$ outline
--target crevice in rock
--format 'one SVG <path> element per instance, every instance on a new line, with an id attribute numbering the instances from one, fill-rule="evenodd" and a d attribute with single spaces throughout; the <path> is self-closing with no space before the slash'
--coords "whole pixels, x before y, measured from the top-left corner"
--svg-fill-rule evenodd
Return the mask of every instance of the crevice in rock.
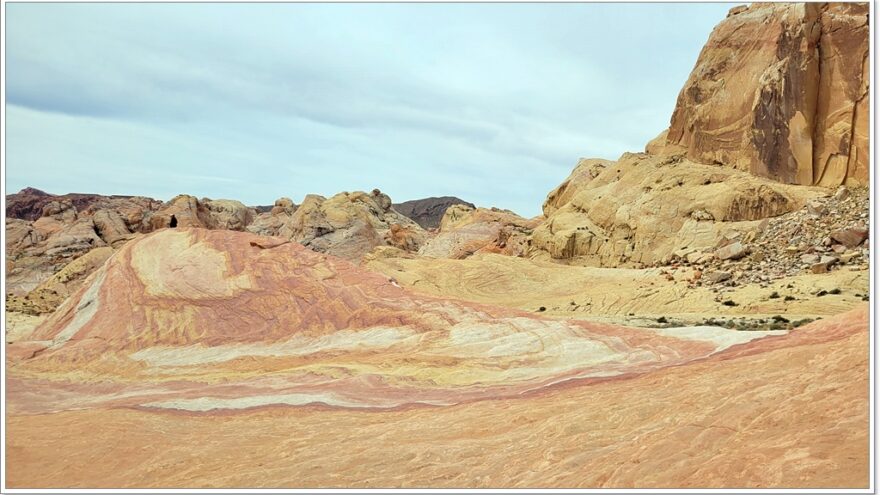
<path id="1" fill-rule="evenodd" d="M 823 84 L 822 78 L 823 60 L 823 48 L 822 39 L 825 33 L 823 32 L 821 20 L 827 9 L 828 5 L 824 3 L 820 8 L 813 25 L 809 28 L 811 30 L 818 26 L 819 34 L 816 44 L 817 68 L 817 86 L 813 110 L 811 136 L 812 174 L 813 180 L 813 184 L 818 184 L 824 174 L 827 164 L 823 164 L 820 169 L 818 165 L 819 158 L 817 144 L 821 130 L 819 123 L 820 119 L 820 114 L 819 110 Z"/>
<path id="2" fill-rule="evenodd" d="M 853 154 L 856 138 L 856 130 L 859 105 L 869 93 L 869 88 L 866 83 L 866 90 L 854 101 L 850 124 L 849 135 L 849 142 L 846 167 L 847 168 L 846 173 L 844 176 L 844 183 L 846 178 L 850 176 L 851 168 L 853 165 Z M 866 67 L 865 61 L 868 57 L 870 53 L 866 52 L 862 59 L 862 69 Z M 867 75 L 864 70 L 860 73 L 860 81 L 864 81 Z"/>

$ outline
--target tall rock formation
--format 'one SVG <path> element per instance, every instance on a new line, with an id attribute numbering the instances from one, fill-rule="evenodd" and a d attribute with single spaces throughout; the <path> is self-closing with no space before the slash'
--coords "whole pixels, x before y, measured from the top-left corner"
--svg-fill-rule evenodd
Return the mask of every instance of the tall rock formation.
<path id="1" fill-rule="evenodd" d="M 867 183 L 868 177 L 868 38 L 868 3 L 762 3 L 734 8 L 713 31 L 679 97 L 663 147 L 652 142 L 648 151 L 683 149 L 691 161 L 728 166 L 785 183 L 830 186 Z"/>

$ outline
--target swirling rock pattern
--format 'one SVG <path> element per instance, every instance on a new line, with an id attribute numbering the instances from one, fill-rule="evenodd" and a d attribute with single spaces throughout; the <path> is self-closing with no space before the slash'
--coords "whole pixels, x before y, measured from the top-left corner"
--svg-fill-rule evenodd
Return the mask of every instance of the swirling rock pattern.
<path id="1" fill-rule="evenodd" d="M 293 242 L 241 233 L 195 229 L 167 229 L 131 242 L 119 251 L 31 335 L 29 346 L 40 343 L 45 347 L 13 368 L 45 385 L 40 399 L 17 402 L 13 407 L 23 411 L 72 408 L 78 394 L 88 395 L 87 402 L 197 410 L 252 407 L 257 405 L 322 403 L 350 407 L 395 407 L 413 404 L 449 405 L 477 399 L 520 394 L 564 381 L 632 374 L 702 358 L 729 346 L 766 335 L 707 329 L 703 332 L 649 332 L 597 324 L 537 318 L 527 313 L 411 294 L 383 276 L 365 271 L 341 259 L 315 253 Z M 49 377 L 75 363 L 77 373 L 104 383 L 96 389 L 82 383 L 55 384 Z M 55 389 L 74 394 L 68 399 L 58 399 Z"/>
<path id="2" fill-rule="evenodd" d="M 650 330 L 538 317 L 531 313 L 411 293 L 386 277 L 282 239 L 229 231 L 177 229 L 160 231 L 128 242 L 49 318 L 25 338 L 7 345 L 8 467 L 10 486 L 483 486 L 864 486 L 867 482 L 867 308 L 791 332 L 739 332 L 711 327 Z M 42 470 L 61 448 L 67 461 Z"/>
<path id="3" fill-rule="evenodd" d="M 666 138 L 667 148 L 684 148 L 689 159 L 705 163 L 730 166 L 782 182 L 809 185 L 837 186 L 841 184 L 866 184 L 868 179 L 868 33 L 868 3 L 759 3 L 746 7 L 737 7 L 714 29 L 679 97 Z M 653 142 L 648 146 L 654 151 L 664 148 Z"/>

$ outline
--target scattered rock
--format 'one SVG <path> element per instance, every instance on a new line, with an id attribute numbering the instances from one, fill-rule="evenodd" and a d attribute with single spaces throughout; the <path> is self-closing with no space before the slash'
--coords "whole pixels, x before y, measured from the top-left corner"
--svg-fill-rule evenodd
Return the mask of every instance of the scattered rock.
<path id="1" fill-rule="evenodd" d="M 749 248 L 745 246 L 740 242 L 734 242 L 715 251 L 715 256 L 722 260 L 737 260 L 746 256 L 749 252 Z"/>
<path id="2" fill-rule="evenodd" d="M 710 283 L 718 283 L 732 279 L 732 275 L 730 272 L 720 271 L 707 271 L 703 273 L 702 279 Z"/>
<path id="3" fill-rule="evenodd" d="M 835 231 L 831 233 L 830 237 L 834 240 L 850 248 L 856 247 L 865 241 L 868 237 L 868 230 L 863 228 L 849 228 Z"/>

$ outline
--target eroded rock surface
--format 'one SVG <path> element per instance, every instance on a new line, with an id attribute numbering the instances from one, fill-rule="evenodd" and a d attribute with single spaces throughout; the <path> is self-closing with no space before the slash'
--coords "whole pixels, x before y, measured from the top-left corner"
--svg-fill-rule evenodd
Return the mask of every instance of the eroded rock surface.
<path id="1" fill-rule="evenodd" d="M 528 238 L 532 231 L 540 222 L 541 218 L 525 219 L 511 211 L 494 208 L 474 208 L 460 203 L 449 207 L 441 220 L 439 232 L 425 243 L 419 251 L 419 255 L 434 258 L 462 259 L 477 253 L 492 252 L 515 256 L 524 256 L 528 250 Z"/>
<path id="2" fill-rule="evenodd" d="M 653 141 L 648 150 L 655 152 L 683 149 L 689 159 L 703 163 L 724 165 L 786 183 L 831 186 L 868 183 L 868 157 L 868 3 L 761 3 L 733 9 L 728 17 L 714 29 L 678 99 L 664 147 Z"/>
<path id="3" fill-rule="evenodd" d="M 140 485 L 235 486 L 260 481 L 275 486 L 319 486 L 360 481 L 367 486 L 420 486 L 439 479 L 452 486 L 631 486 L 706 485 L 731 487 L 753 482 L 762 486 L 866 486 L 868 474 L 867 306 L 790 332 L 742 332 L 714 327 L 642 329 L 539 317 L 532 313 L 411 293 L 386 277 L 282 239 L 222 230 L 168 229 L 128 242 L 47 320 L 7 346 L 7 427 L 10 433 L 10 485 L 15 486 L 69 486 Z M 198 455 L 200 469 L 179 478 L 179 470 L 152 470 L 146 443 L 166 438 L 171 433 L 178 448 L 161 450 L 161 463 Z M 65 464 L 47 475 L 33 460 L 56 457 L 59 447 L 74 460 L 86 452 L 107 452 L 107 462 Z M 622 449 L 651 465 L 636 473 L 619 469 Z M 805 461 L 781 467 L 778 455 L 754 456 L 757 451 L 778 452 L 781 444 Z M 315 471 L 301 462 L 306 451 L 333 462 Z M 452 460 L 429 453 L 434 445 L 463 450 Z M 483 463 L 516 466 L 509 475 L 483 470 Z M 369 459 L 369 477 L 338 466 L 361 465 Z M 467 449 L 474 449 L 482 462 L 460 465 Z M 440 441 L 465 427 L 467 442 Z M 235 476 L 218 478 L 214 465 L 230 467 Z M 351 438 L 370 438 L 361 449 L 351 449 Z M 589 470 L 562 468 L 575 460 Z M 210 432 L 210 449 L 197 439 Z M 514 455 L 500 445 L 520 444 Z M 377 445 L 376 438 L 388 439 L 393 448 Z M 114 431 L 126 431 L 126 443 Z"/>
<path id="4" fill-rule="evenodd" d="M 377 190 L 370 193 L 360 192 L 343 192 L 328 198 L 308 194 L 290 218 L 290 238 L 316 251 L 330 254 L 354 261 L 358 260 L 378 246 L 389 244 L 412 251 L 416 250 L 427 240 L 427 233 L 413 221 L 392 209 L 390 198 Z"/>
<path id="5" fill-rule="evenodd" d="M 435 229 L 440 226 L 440 222 L 448 208 L 453 205 L 464 205 L 472 209 L 476 208 L 475 205 L 455 197 L 447 196 L 441 197 L 433 197 L 407 201 L 401 203 L 393 204 L 393 207 L 396 211 L 418 223 L 424 229 Z"/>
<path id="6" fill-rule="evenodd" d="M 653 155 L 642 153 L 626 153 L 617 162 L 582 160 L 569 178 L 549 195 L 544 204 L 546 220 L 536 227 L 531 238 L 532 254 L 547 253 L 552 259 L 604 266 L 640 266 L 667 262 L 683 250 L 696 251 L 723 247 L 729 238 L 758 230 L 761 220 L 798 210 L 810 199 L 826 193 L 820 189 L 786 185 L 729 168 L 717 167 L 695 163 L 676 155 Z"/>

